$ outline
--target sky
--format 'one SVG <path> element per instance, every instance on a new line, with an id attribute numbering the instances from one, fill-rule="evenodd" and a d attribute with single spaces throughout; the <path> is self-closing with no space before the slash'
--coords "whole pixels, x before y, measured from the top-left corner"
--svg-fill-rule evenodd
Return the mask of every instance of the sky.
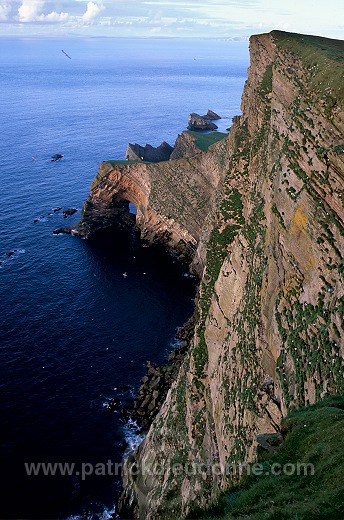
<path id="1" fill-rule="evenodd" d="M 344 0 L 205 0 L 201 1 L 183 0 L 65 0 L 0 0 L 0 36 L 91 36 L 124 37 L 201 37 L 247 39 L 250 35 L 270 31 L 274 29 L 311 34 L 315 34 L 332 38 L 344 39 Z"/>

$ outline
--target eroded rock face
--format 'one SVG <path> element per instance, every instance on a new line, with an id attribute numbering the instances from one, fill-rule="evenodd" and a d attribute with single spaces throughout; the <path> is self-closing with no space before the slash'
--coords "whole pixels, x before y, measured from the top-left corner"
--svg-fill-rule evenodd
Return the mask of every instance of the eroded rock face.
<path id="1" fill-rule="evenodd" d="M 242 100 L 242 116 L 235 118 L 229 137 L 231 153 L 230 162 L 224 165 L 225 174 L 217 189 L 216 210 L 208 215 L 200 232 L 197 253 L 205 262 L 197 307 L 198 321 L 193 342 L 162 407 L 137 453 L 126 462 L 121 506 L 139 519 L 182 518 L 196 507 L 207 507 L 239 476 L 224 471 L 230 464 L 237 470 L 239 464 L 251 461 L 262 438 L 278 433 L 281 418 L 289 407 L 312 403 L 327 392 L 343 391 L 343 325 L 344 295 L 343 287 L 344 223 L 343 193 L 344 151 L 343 141 L 344 125 L 343 96 L 338 78 L 343 78 L 343 42 L 277 32 L 250 38 L 251 65 Z M 197 168 L 203 162 L 201 154 L 188 161 Z M 188 469 L 196 462 L 198 469 L 193 473 Z M 216 155 L 208 156 L 208 168 Z M 218 471 L 207 470 L 215 465 Z M 134 467 L 135 477 L 129 472 Z"/>
<path id="2" fill-rule="evenodd" d="M 196 146 L 195 142 L 195 138 L 188 132 L 184 130 L 177 138 L 175 144 L 174 149 L 170 157 L 170 160 L 174 160 L 184 158 L 189 158 L 202 153 L 202 150 Z"/>
<path id="3" fill-rule="evenodd" d="M 177 254 L 191 262 L 194 270 L 200 274 L 204 264 L 204 249 L 201 245 L 207 228 L 206 224 L 211 217 L 218 185 L 222 182 L 224 173 L 223 165 L 228 159 L 228 140 L 217 144 L 208 152 L 202 154 L 192 162 L 186 159 L 153 164 L 140 163 L 127 165 L 122 162 L 103 162 L 91 187 L 91 193 L 83 207 L 81 221 L 71 230 L 72 234 L 78 234 L 88 238 L 98 231 L 115 226 L 125 226 L 132 223 L 133 216 L 129 214 L 129 201 L 136 205 L 136 225 L 141 233 L 141 238 L 151 243 L 159 242 L 174 250 Z"/>
<path id="4" fill-rule="evenodd" d="M 143 147 L 138 144 L 133 144 L 129 143 L 126 153 L 126 160 L 137 160 L 151 162 L 160 162 L 169 160 L 170 156 L 173 151 L 173 147 L 164 141 L 162 144 L 157 147 L 154 147 L 148 144 Z"/>

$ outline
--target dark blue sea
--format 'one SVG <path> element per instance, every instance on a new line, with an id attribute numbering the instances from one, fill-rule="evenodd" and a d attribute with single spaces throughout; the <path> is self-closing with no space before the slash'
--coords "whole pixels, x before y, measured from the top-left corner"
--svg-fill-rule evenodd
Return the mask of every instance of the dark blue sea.
<path id="1" fill-rule="evenodd" d="M 177 327 L 182 325 L 192 313 L 195 283 L 173 259 L 142 246 L 133 229 L 125 234 L 108 233 L 89 241 L 65 235 L 52 235 L 54 229 L 76 223 L 99 164 L 106 159 L 124 159 L 127 142 L 157 145 L 164 140 L 173 145 L 177 134 L 186 128 L 188 113 L 204 113 L 210 108 L 221 115 L 220 130 L 225 131 L 233 116 L 240 113 L 240 99 L 248 64 L 248 43 L 217 40 L 139 39 L 2 39 L 0 43 L 0 286 L 1 308 L 0 327 L 1 485 L 0 518 L 109 518 L 120 489 L 119 479 L 109 474 L 94 475 L 83 479 L 75 472 L 69 476 L 27 476 L 24 463 L 42 462 L 88 464 L 120 463 L 124 450 L 137 442 L 137 432 L 120 414 L 106 409 L 107 400 L 117 396 L 124 406 L 130 404 L 145 370 L 146 359 L 161 364 L 173 347 Z M 64 219 L 62 211 L 74 207 L 78 212 Z M 64 157 L 52 163 L 51 156 L 57 153 Z"/>

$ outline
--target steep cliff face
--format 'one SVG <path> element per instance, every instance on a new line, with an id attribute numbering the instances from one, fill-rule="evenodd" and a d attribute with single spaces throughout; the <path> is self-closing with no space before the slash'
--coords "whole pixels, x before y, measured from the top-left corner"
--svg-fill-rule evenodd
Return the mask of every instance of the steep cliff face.
<path id="1" fill-rule="evenodd" d="M 161 410 L 138 451 L 127 463 L 121 505 L 139 518 L 181 518 L 197 507 L 208 507 L 237 477 L 226 470 L 231 463 L 234 469 L 255 457 L 257 434 L 277 432 L 282 417 L 290 406 L 312 403 L 327 392 L 343 391 L 344 318 L 343 277 L 344 229 L 343 185 L 344 181 L 343 42 L 273 31 L 269 34 L 251 37 L 251 64 L 242 99 L 242 116 L 236 117 L 228 139 L 230 158 L 228 162 L 211 152 L 188 160 L 193 175 L 199 175 L 198 168 L 207 160 L 207 168 L 200 171 L 216 171 L 210 202 L 215 201 L 215 210 L 204 215 L 198 212 L 197 225 L 185 225 L 197 246 L 198 266 L 205 264 L 197 305 L 197 323 L 193 343 Z M 165 172 L 176 174 L 172 162 Z"/>

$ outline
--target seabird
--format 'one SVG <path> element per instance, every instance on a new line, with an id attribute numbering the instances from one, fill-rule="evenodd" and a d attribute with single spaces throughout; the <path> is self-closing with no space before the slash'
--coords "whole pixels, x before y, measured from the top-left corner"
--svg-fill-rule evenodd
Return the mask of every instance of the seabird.
<path id="1" fill-rule="evenodd" d="M 67 58 L 72 59 L 64 50 L 61 50 L 62 52 Z"/>

